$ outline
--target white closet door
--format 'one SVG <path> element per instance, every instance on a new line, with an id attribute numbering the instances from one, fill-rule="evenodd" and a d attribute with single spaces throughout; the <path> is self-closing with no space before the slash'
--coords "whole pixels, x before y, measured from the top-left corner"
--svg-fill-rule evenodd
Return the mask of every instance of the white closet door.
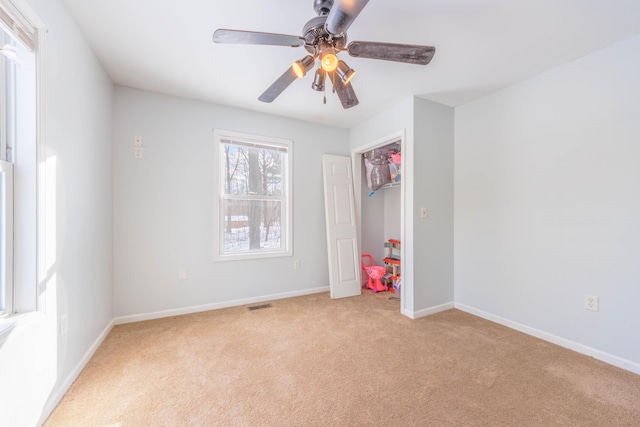
<path id="1" fill-rule="evenodd" d="M 353 178 L 350 158 L 324 154 L 323 159 L 325 210 L 331 297 L 334 299 L 360 295 L 361 291 L 360 272 L 360 256 L 358 250 Z"/>

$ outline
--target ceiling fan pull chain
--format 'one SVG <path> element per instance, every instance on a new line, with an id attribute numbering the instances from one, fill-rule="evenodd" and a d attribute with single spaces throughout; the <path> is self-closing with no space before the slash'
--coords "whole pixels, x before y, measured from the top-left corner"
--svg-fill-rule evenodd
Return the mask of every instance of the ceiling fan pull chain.
<path id="1" fill-rule="evenodd" d="M 323 104 L 326 105 L 326 85 L 324 86 L 323 95 Z"/>

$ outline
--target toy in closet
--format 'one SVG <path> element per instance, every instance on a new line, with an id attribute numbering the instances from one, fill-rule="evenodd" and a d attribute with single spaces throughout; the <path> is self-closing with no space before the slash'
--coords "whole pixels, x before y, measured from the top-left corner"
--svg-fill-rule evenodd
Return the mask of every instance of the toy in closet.
<path id="1" fill-rule="evenodd" d="M 401 281 L 400 269 L 401 267 L 400 246 L 401 244 L 400 240 L 392 239 L 388 239 L 390 240 L 383 245 L 388 249 L 387 257 L 385 257 L 383 261 L 386 268 L 386 273 L 384 277 L 388 284 L 390 290 L 399 294 Z"/>
<path id="2" fill-rule="evenodd" d="M 401 160 L 400 143 L 396 142 L 383 147 L 374 149 L 364 153 L 363 158 L 367 183 L 368 187 L 372 190 L 371 196 L 376 191 L 386 185 L 397 184 L 401 183 Z"/>

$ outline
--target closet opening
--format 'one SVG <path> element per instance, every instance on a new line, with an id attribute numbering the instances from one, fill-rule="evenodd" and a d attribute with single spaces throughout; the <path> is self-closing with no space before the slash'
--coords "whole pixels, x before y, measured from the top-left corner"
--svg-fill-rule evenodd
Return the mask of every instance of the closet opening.
<path id="1" fill-rule="evenodd" d="M 403 274 L 402 261 L 405 257 L 404 239 L 405 185 L 402 178 L 404 167 L 403 155 L 405 142 L 404 130 L 353 150 L 352 157 L 356 211 L 359 218 L 357 230 L 361 259 L 363 268 L 361 272 L 362 292 L 384 292 L 389 298 L 398 299 L 400 312 L 404 314 L 406 283 L 402 282 Z M 374 279 L 369 287 L 369 277 L 374 278 L 381 275 L 379 284 Z M 371 264 L 381 268 L 365 270 Z"/>

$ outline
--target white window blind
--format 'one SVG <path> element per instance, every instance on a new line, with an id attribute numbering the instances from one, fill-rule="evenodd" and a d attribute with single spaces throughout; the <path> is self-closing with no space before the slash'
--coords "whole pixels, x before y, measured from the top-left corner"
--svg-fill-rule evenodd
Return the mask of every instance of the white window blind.
<path id="1" fill-rule="evenodd" d="M 0 0 L 0 23 L 5 31 L 13 35 L 16 39 L 21 41 L 29 50 L 34 51 L 37 38 L 35 29 L 13 4 L 10 0 Z"/>

